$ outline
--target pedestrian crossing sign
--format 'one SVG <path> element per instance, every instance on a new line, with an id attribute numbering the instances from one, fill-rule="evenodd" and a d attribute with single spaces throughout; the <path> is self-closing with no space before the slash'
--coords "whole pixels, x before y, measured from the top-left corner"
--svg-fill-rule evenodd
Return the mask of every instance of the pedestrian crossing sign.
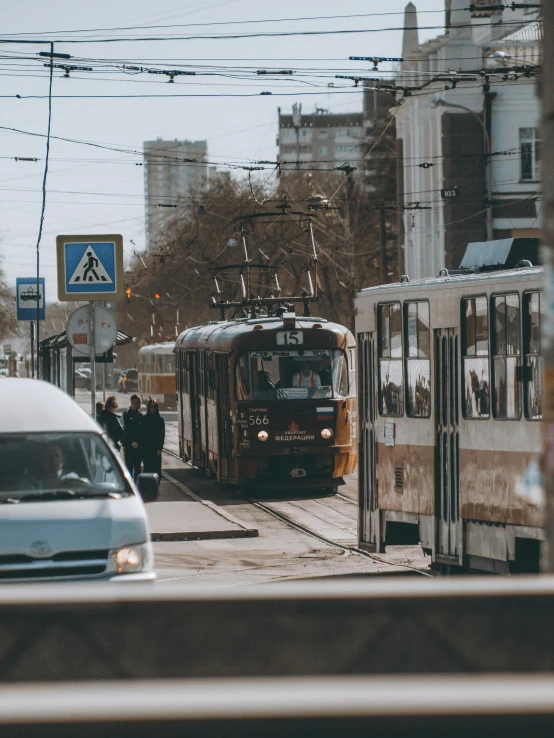
<path id="1" fill-rule="evenodd" d="M 57 236 L 58 290 L 58 299 L 64 301 L 79 301 L 117 299 L 124 296 L 123 269 L 123 254 L 122 235 Z"/>

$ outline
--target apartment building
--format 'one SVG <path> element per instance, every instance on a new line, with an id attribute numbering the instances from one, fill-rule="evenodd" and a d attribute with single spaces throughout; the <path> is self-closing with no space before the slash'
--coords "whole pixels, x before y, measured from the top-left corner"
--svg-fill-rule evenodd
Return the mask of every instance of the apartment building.
<path id="1" fill-rule="evenodd" d="M 155 246 L 164 228 L 174 213 L 176 206 L 188 202 L 190 196 L 205 187 L 208 179 L 207 150 L 207 141 L 180 140 L 168 141 L 159 138 L 154 141 L 147 141 L 143 143 L 146 222 L 146 232 L 148 249 Z"/>

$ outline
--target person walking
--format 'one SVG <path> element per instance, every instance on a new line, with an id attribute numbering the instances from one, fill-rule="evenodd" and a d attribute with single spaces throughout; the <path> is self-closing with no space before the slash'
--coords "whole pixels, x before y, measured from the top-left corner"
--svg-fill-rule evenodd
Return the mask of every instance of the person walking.
<path id="1" fill-rule="evenodd" d="M 105 430 L 109 438 L 118 451 L 120 448 L 120 444 L 124 436 L 124 432 L 120 422 L 119 417 L 116 413 L 119 407 L 115 396 L 109 396 L 106 400 L 105 406 L 97 416 L 97 421 Z"/>
<path id="2" fill-rule="evenodd" d="M 157 473 L 160 481 L 161 479 L 162 451 L 165 439 L 165 422 L 159 412 L 158 403 L 150 397 L 147 407 L 147 412 L 143 420 L 143 451 L 144 473 Z"/>
<path id="3" fill-rule="evenodd" d="M 143 416 L 140 410 L 142 403 L 142 399 L 138 394 L 133 394 L 130 399 L 130 406 L 127 410 L 123 412 L 123 425 L 124 433 L 122 442 L 124 453 L 125 462 L 129 471 L 135 480 L 141 472 L 141 466 L 143 435 Z"/>

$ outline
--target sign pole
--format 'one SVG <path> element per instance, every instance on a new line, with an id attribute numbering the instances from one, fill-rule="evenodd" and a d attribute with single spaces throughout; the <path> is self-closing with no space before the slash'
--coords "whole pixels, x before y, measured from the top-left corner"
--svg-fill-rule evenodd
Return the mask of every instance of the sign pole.
<path id="1" fill-rule="evenodd" d="M 90 347 L 91 377 L 91 414 L 94 419 L 96 416 L 95 408 L 96 380 L 95 353 L 95 330 L 94 317 L 95 319 L 94 301 L 89 301 L 89 325 Z"/>
<path id="2" fill-rule="evenodd" d="M 34 347 L 34 321 L 30 321 L 30 332 L 31 354 L 31 378 L 35 379 L 35 370 Z"/>

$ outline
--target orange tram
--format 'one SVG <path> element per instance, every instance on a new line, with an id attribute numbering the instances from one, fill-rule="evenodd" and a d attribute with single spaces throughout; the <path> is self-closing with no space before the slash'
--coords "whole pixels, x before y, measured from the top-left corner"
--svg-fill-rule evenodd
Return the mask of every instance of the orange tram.
<path id="1" fill-rule="evenodd" d="M 274 316 L 252 317 L 208 323 L 185 331 L 178 337 L 175 347 L 180 451 L 182 458 L 216 476 L 218 481 L 234 484 L 242 489 L 287 490 L 318 490 L 334 493 L 343 482 L 343 475 L 352 473 L 357 463 L 357 426 L 355 338 L 346 327 L 315 317 L 298 317 L 293 313 L 277 312 Z"/>
<path id="2" fill-rule="evenodd" d="M 173 409 L 176 405 L 176 387 L 174 345 L 172 342 L 146 346 L 138 350 L 138 385 L 139 393 L 145 398 L 151 397 L 157 401 L 160 406 Z"/>

